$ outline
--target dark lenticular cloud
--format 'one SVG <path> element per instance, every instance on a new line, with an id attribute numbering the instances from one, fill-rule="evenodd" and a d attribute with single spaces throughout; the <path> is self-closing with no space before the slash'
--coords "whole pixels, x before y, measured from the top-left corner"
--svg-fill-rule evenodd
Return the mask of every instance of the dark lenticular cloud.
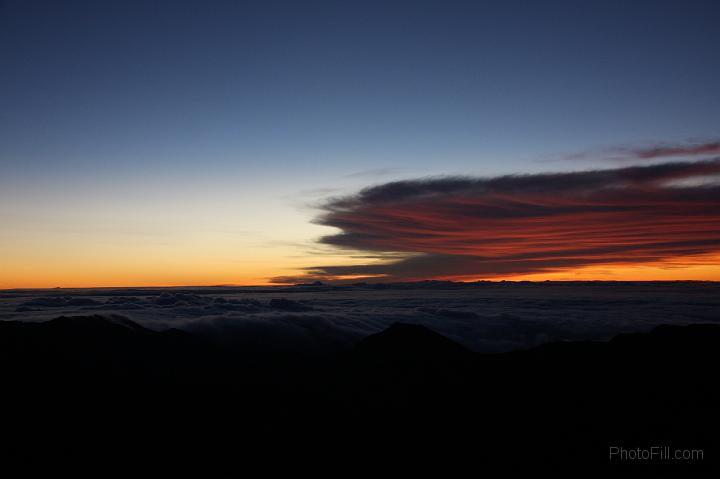
<path id="1" fill-rule="evenodd" d="M 583 266 L 626 263 L 642 264 L 720 252 L 720 157 L 709 160 L 578 172 L 493 177 L 489 178 L 447 177 L 393 182 L 368 188 L 353 196 L 329 200 L 322 208 L 324 212 L 316 221 L 320 224 L 338 228 L 341 232 L 321 238 L 321 243 L 344 249 L 382 254 L 399 253 L 407 255 L 399 261 L 357 265 L 308 267 L 302 278 L 275 278 L 276 283 L 312 279 L 329 280 L 367 276 L 389 281 L 400 281 L 439 278 L 485 278 L 566 270 Z"/>

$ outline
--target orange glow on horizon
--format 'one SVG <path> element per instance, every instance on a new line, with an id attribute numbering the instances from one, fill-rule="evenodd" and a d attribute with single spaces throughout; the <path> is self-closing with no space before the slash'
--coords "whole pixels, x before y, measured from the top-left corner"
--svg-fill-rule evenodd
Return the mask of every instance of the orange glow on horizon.
<path id="1" fill-rule="evenodd" d="M 49 288 L 135 287 L 220 286 L 270 286 L 279 284 L 271 282 L 271 278 L 294 272 L 289 270 L 266 271 L 262 274 L 249 274 L 209 271 L 205 273 L 196 270 L 183 273 L 179 271 L 173 272 L 138 273 L 124 272 L 97 274 L 90 272 L 78 272 L 74 275 L 58 271 L 51 272 L 47 275 L 35 275 L 32 271 L 13 275 L 5 271 L 4 275 L 14 278 L 1 278 L 0 289 Z M 429 279 L 471 282 L 480 280 L 497 281 L 648 281 L 720 281 L 720 256 L 717 264 L 677 265 L 660 264 L 654 265 L 644 265 L 592 266 L 545 273 L 488 277 L 448 277 L 422 278 Z M 380 276 L 353 276 L 335 278 L 342 281 L 382 281 Z"/>
<path id="2" fill-rule="evenodd" d="M 464 282 L 487 281 L 497 282 L 502 281 L 531 281 L 535 282 L 554 281 L 720 281 L 720 255 L 702 255 L 694 258 L 685 258 L 652 263 L 628 263 L 612 265 L 603 265 L 579 267 L 549 272 L 526 274 L 487 276 L 440 276 L 429 278 L 416 278 L 415 281 L 428 280 L 440 280 Z M 382 279 L 383 275 L 365 276 L 352 275 L 323 280 L 329 282 L 333 280 L 346 282 L 352 280 L 372 282 L 374 280 Z"/>

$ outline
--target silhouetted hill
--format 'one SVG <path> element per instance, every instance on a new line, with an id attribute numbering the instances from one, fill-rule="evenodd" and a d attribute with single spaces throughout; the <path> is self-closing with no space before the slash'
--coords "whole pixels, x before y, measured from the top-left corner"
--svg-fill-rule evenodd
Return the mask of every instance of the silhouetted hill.
<path id="1" fill-rule="evenodd" d="M 428 358 L 469 354 L 467 349 L 455 342 L 421 325 L 401 323 L 395 323 L 380 333 L 373 334 L 363 339 L 355 348 L 355 353 L 367 356 L 377 356 L 386 357 L 390 356 L 409 359 L 414 358 Z"/>
<path id="2" fill-rule="evenodd" d="M 61 317 L 42 323 L 0 322 L 0 370 L 6 389 L 16 392 L 5 399 L 5 403 L 13 405 L 13 409 L 30 411 L 28 422 L 42 418 L 40 428 L 64 417 L 44 417 L 35 411 L 51 406 L 50 411 L 62 411 L 80 419 L 79 427 L 92 415 L 95 408 L 108 408 L 140 413 L 152 398 L 160 399 L 189 386 L 196 387 L 207 382 L 223 383 L 227 375 L 223 353 L 214 346 L 191 334 L 177 330 L 157 332 L 149 330 L 121 316 L 104 316 L 94 315 Z M 66 423 L 66 427 L 73 429 L 77 426 Z"/>
<path id="3" fill-rule="evenodd" d="M 125 317 L 117 315 L 92 315 L 90 316 L 64 316 L 45 322 L 0 321 L 0 340 L 5 348 L 19 347 L 56 348 L 66 348 L 71 349 L 88 347 L 121 345 L 128 348 L 133 343 L 148 341 L 162 341 L 161 338 L 182 336 L 197 341 L 191 334 L 172 329 L 167 331 L 159 332 L 151 331 Z M 126 353 L 132 353 L 130 348 Z"/>
<path id="4" fill-rule="evenodd" d="M 258 463 L 268 471 L 291 465 L 296 472 L 307 467 L 326 470 L 335 460 L 371 469 L 382 466 L 384 471 L 456 475 L 497 462 L 507 468 L 522 466 L 576 469 L 582 471 L 620 468 L 641 471 L 714 467 L 717 457 L 720 393 L 715 374 L 720 358 L 720 325 L 662 326 L 647 333 L 621 335 L 608 342 L 562 342 L 504 354 L 476 354 L 425 327 L 398 323 L 341 353 L 318 356 L 247 353 L 178 331 L 153 332 L 121 316 L 62 317 L 43 323 L 0 322 L 0 372 L 3 383 L 2 409 L 6 414 L 3 454 L 37 473 L 41 465 L 56 467 L 109 464 L 134 470 L 142 463 L 153 464 L 162 474 L 195 471 L 211 477 L 211 469 L 239 475 Z M 609 462 L 609 446 L 647 447 L 658 446 L 704 449 L 703 462 Z"/>

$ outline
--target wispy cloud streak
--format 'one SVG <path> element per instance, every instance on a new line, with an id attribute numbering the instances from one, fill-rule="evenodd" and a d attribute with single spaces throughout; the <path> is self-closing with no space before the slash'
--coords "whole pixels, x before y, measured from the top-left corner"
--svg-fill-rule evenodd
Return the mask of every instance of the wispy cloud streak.
<path id="1" fill-rule="evenodd" d="M 720 141 L 712 141 L 714 142 L 680 145 L 669 145 L 629 150 L 632 156 L 642 159 L 650 159 L 670 157 L 706 155 L 716 155 L 720 154 Z"/>
<path id="2" fill-rule="evenodd" d="M 596 161 L 601 160 L 621 162 L 646 161 L 675 158 L 696 159 L 713 156 L 720 155 L 720 140 L 699 142 L 689 142 L 677 144 L 663 143 L 638 147 L 618 147 L 605 149 L 597 151 L 586 151 L 565 156 L 564 160 L 581 161 Z"/>

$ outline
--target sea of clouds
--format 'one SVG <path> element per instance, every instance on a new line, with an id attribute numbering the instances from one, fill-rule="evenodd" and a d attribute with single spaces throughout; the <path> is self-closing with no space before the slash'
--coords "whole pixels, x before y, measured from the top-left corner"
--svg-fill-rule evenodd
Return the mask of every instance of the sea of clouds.
<path id="1" fill-rule="evenodd" d="M 646 331 L 659 324 L 720 323 L 720 284 L 707 282 L 589 283 L 543 283 L 511 282 L 466 284 L 430 283 L 413 285 L 303 286 L 299 287 L 235 288 L 231 287 L 16 290 L 0 291 L 0 320 L 45 321 L 64 315 L 119 314 L 153 330 L 175 328 L 198 334 L 221 343 L 240 345 L 248 350 L 293 352 L 338 350 L 351 345 L 368 335 L 383 330 L 396 321 L 424 325 L 476 351 L 491 352 L 519 349 L 559 340 L 604 340 L 622 332 Z"/>

